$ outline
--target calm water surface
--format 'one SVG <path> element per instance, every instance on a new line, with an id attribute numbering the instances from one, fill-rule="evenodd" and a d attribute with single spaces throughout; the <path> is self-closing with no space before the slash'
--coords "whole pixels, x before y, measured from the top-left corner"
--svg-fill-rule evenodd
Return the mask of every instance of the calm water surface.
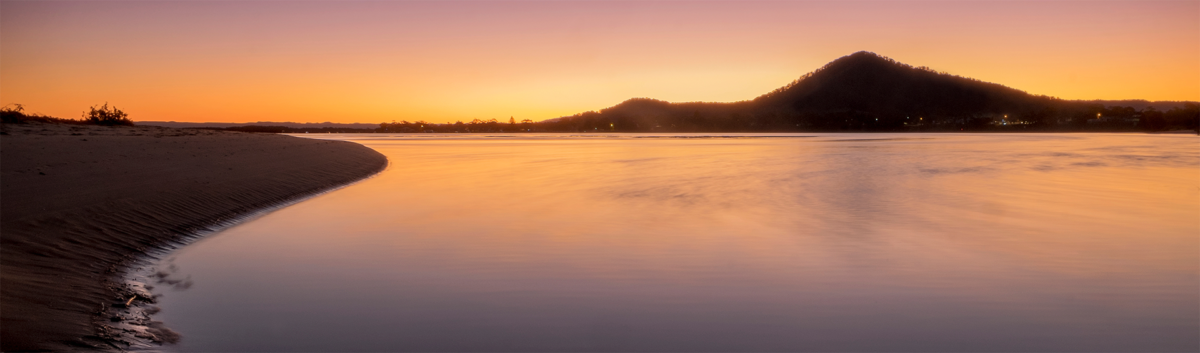
<path id="1" fill-rule="evenodd" d="M 869 134 L 751 135 L 759 138 L 684 138 L 704 135 L 509 135 L 414 135 L 318 135 L 362 143 L 388 156 L 391 165 L 378 176 L 251 220 L 179 250 L 165 263 L 194 284 L 184 291 L 160 285 L 161 320 L 184 336 L 177 349 L 185 351 L 798 351 L 1194 351 L 1200 349 L 1200 138 L 1193 136 L 1094 134 Z"/>

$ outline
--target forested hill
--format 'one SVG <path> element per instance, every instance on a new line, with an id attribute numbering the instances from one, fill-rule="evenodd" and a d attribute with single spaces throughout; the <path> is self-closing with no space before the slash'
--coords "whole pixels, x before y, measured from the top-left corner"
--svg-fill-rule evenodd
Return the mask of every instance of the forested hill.
<path id="1" fill-rule="evenodd" d="M 1200 104 L 1180 101 L 1167 111 L 1154 108 L 1173 105 L 1168 102 L 1158 103 L 1139 101 L 1138 108 L 1107 104 L 1103 101 L 1067 101 L 1047 96 L 1035 95 L 1001 85 L 908 65 L 868 52 L 858 52 L 838 59 L 788 85 L 749 101 L 730 103 L 675 103 L 643 98 L 632 99 L 609 108 L 535 123 L 538 131 L 655 131 L 659 132 L 684 131 L 977 131 L 994 130 L 1067 131 L 1117 131 L 1183 129 L 1195 129 L 1200 116 Z"/>
<path id="2" fill-rule="evenodd" d="M 869 52 L 859 52 L 834 61 L 787 86 L 753 100 L 758 109 L 778 109 L 811 114 L 843 112 L 858 112 L 880 118 L 892 118 L 908 116 L 950 117 L 995 113 L 1015 113 L 1021 110 L 1040 110 L 1053 104 L 1053 98 L 1032 95 L 1000 85 L 909 66 Z"/>

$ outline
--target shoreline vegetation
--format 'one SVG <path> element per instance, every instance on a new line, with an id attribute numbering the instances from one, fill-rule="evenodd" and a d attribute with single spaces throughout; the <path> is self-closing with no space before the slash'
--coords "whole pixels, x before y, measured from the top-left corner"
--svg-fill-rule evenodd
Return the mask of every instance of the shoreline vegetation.
<path id="1" fill-rule="evenodd" d="M 756 133 L 852 133 L 856 132 L 917 133 L 960 132 L 983 133 L 1025 133 L 1030 132 L 1063 133 L 1087 132 L 1102 133 L 1126 132 L 1161 133 L 1200 133 L 1200 102 L 1104 101 L 1076 101 L 1082 108 L 1065 117 L 1037 120 L 1023 120 L 1021 115 L 987 115 L 973 118 L 938 120 L 918 116 L 913 123 L 900 122 L 898 126 L 837 125 L 814 127 L 805 125 L 772 127 L 750 124 L 744 127 L 707 128 L 684 117 L 666 127 L 659 123 L 651 127 L 629 122 L 631 115 L 611 111 L 629 105 L 645 104 L 670 107 L 679 104 L 649 99 L 632 99 L 612 108 L 573 116 L 536 122 L 527 119 L 519 122 L 512 118 L 505 122 L 495 119 L 450 123 L 432 123 L 422 120 L 385 122 L 377 125 L 361 123 L 303 123 L 281 122 L 233 123 L 196 123 L 155 121 L 139 122 L 144 125 L 194 129 L 259 133 L 520 133 L 608 132 L 629 133 L 728 133 L 735 132 Z M 1171 107 L 1162 110 L 1155 106 Z"/>
<path id="2" fill-rule="evenodd" d="M 381 171 L 388 164 L 384 155 L 359 144 L 276 135 L 109 124 L 24 114 L 15 108 L 6 108 L 0 130 L 0 176 L 3 180 L 0 229 L 0 351 L 124 350 L 139 342 L 169 342 L 178 336 L 145 315 L 133 315 L 131 307 L 144 309 L 139 312 L 152 314 L 154 298 L 122 281 L 126 270 L 158 249 L 167 248 L 220 222 L 357 181 Z M 120 111 L 106 106 L 96 108 L 109 114 Z M 123 113 L 111 116 L 127 119 Z"/>
<path id="3" fill-rule="evenodd" d="M 24 106 L 20 104 L 10 104 L 0 108 L 0 123 L 7 123 L 18 124 L 30 122 L 35 122 L 57 124 L 114 126 L 130 126 L 134 125 L 126 113 L 114 106 L 110 108 L 107 102 L 101 106 L 91 106 L 89 111 L 82 114 L 81 119 L 67 119 L 54 117 L 42 114 L 28 114 L 24 112 Z"/>

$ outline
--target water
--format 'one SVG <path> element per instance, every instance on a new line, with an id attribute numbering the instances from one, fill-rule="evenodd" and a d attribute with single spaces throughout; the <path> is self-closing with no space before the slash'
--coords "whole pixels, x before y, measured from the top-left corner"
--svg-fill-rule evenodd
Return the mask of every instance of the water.
<path id="1" fill-rule="evenodd" d="M 387 155 L 391 166 L 375 177 L 251 220 L 177 251 L 169 262 L 194 285 L 184 291 L 160 286 L 162 312 L 155 317 L 183 335 L 178 351 L 1193 351 L 1200 349 L 1200 140 L 1196 136 L 1121 134 L 841 134 L 716 136 L 692 135 L 418 135 L 319 135 L 362 143 Z"/>

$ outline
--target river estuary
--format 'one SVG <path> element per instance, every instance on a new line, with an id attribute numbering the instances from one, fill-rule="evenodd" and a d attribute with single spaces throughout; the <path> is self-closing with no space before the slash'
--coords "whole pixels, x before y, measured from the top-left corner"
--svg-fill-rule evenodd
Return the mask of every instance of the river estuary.
<path id="1" fill-rule="evenodd" d="M 181 343 L 165 349 L 187 351 L 1157 351 L 1200 350 L 1200 140 L 1194 135 L 1099 134 L 667 134 L 652 135 L 508 134 L 441 135 L 431 134 L 315 134 L 301 136 L 355 141 L 387 155 L 390 167 L 374 177 L 243 222 L 171 253 L 158 265 L 191 282 L 187 289 L 157 286 L 161 311 L 153 317 L 183 335 Z"/>

